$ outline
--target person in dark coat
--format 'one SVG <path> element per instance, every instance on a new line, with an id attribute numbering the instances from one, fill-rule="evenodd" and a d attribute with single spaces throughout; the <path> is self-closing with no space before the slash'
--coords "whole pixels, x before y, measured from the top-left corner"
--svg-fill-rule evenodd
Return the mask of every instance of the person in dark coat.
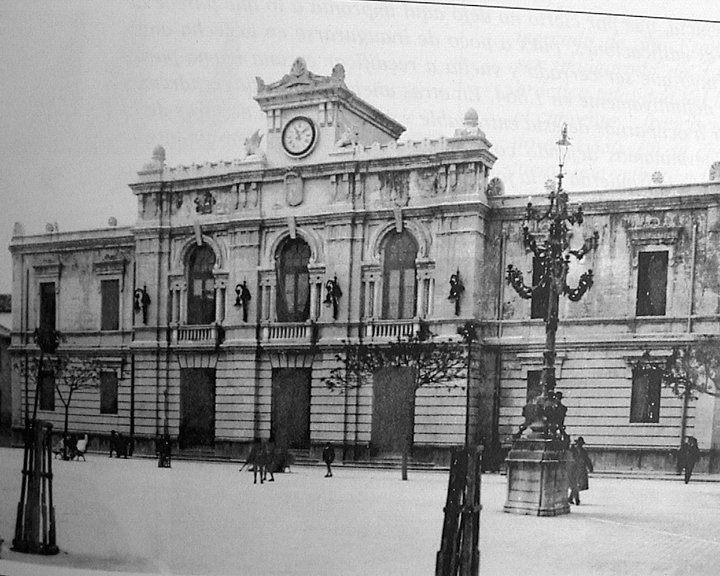
<path id="1" fill-rule="evenodd" d="M 250 466 L 253 472 L 254 483 L 257 483 L 258 475 L 260 476 L 261 485 L 264 481 L 263 466 L 263 447 L 261 444 L 260 440 L 255 440 L 252 446 L 245 462 L 239 471 L 242 471 L 245 467 Z"/>
<path id="2" fill-rule="evenodd" d="M 685 484 L 689 483 L 694 467 L 700 457 L 700 454 L 697 439 L 692 436 L 687 436 L 678 454 L 678 467 L 679 471 L 685 470 L 684 480 Z"/>
<path id="3" fill-rule="evenodd" d="M 274 473 L 276 465 L 276 459 L 275 446 L 273 442 L 270 442 L 263 447 L 262 455 L 263 463 L 263 480 L 266 480 L 268 473 L 270 477 L 269 482 L 274 482 Z"/>
<path id="4" fill-rule="evenodd" d="M 333 446 L 331 442 L 327 442 L 323 450 L 322 458 L 326 465 L 327 469 L 326 477 L 333 477 L 331 466 L 335 458 L 335 451 Z"/>
<path id="5" fill-rule="evenodd" d="M 111 430 L 109 445 L 109 457 L 112 458 L 114 452 L 115 452 L 117 456 L 117 433 L 115 430 Z"/>
<path id="6" fill-rule="evenodd" d="M 115 444 L 116 457 L 119 458 L 121 457 L 127 459 L 128 457 L 128 440 L 124 437 L 122 433 L 118 433 L 116 437 Z"/>
<path id="7" fill-rule="evenodd" d="M 583 437 L 578 437 L 569 450 L 573 460 L 569 463 L 568 476 L 570 494 L 568 500 L 569 503 L 580 504 L 579 492 L 589 488 L 588 475 L 588 471 L 593 473 L 593 465 L 584 447 L 585 443 Z"/>

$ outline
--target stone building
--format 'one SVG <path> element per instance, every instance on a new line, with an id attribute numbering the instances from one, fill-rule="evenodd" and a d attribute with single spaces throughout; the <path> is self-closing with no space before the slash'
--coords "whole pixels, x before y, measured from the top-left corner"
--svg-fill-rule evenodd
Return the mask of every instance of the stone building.
<path id="1" fill-rule="evenodd" d="M 467 411 L 473 434 L 497 455 L 520 422 L 522 405 L 537 386 L 544 332 L 540 304 L 523 301 L 505 287 L 504 270 L 510 262 L 532 274 L 533 265 L 520 240 L 525 200 L 503 194 L 501 181 L 489 177 L 495 158 L 472 108 L 452 135 L 422 142 L 398 141 L 405 128 L 348 89 L 341 64 L 328 76 L 314 75 L 299 58 L 281 80 L 268 84 L 258 79 L 256 100 L 268 119 L 266 129 L 247 138 L 242 159 L 176 167 L 166 165 L 165 150 L 159 146 L 130 186 L 138 201 L 138 219 L 133 227 L 27 236 L 19 225 L 12 240 L 14 291 L 12 353 L 18 358 L 37 353 L 30 334 L 40 325 L 55 327 L 67 336 L 61 347 L 70 354 L 97 356 L 104 366 L 97 389 L 79 393 L 71 411 L 71 429 L 89 433 L 97 447 L 114 428 L 134 438 L 137 451 L 152 452 L 157 436 L 167 431 L 185 452 L 241 456 L 256 437 L 311 453 L 329 439 L 342 448 L 345 459 L 397 453 L 405 427 L 413 427 L 413 458 L 446 463 L 450 447 L 464 443 Z M 587 228 L 599 231 L 600 247 L 586 264 L 595 270 L 595 286 L 581 303 L 564 306 L 558 336 L 558 387 L 565 392 L 570 434 L 583 435 L 600 460 L 613 467 L 670 466 L 681 434 L 695 434 L 707 457 L 718 445 L 718 408 L 712 396 L 684 402 L 632 367 L 646 349 L 661 360 L 675 344 L 718 329 L 717 249 L 719 182 L 578 193 L 570 201 L 583 200 Z M 478 372 L 471 371 L 469 401 L 464 380 L 454 387 L 422 388 L 416 393 L 414 415 L 401 418 L 395 408 L 409 393 L 403 383 L 378 377 L 371 386 L 340 393 L 328 390 L 322 381 L 337 364 L 336 355 L 344 341 L 384 342 L 416 332 L 422 324 L 442 339 L 457 339 L 457 328 L 472 319 L 479 322 L 480 341 L 473 350 Z M 14 375 L 13 424 L 18 431 L 36 391 Z M 60 423 L 61 415 L 53 403 L 52 374 L 40 379 L 40 417 Z M 448 297 L 453 275 L 465 286 L 458 303 Z"/>
<path id="2" fill-rule="evenodd" d="M 11 365 L 9 349 L 10 345 L 11 325 L 11 294 L 0 294 L 0 435 L 5 435 L 10 431 L 12 420 L 12 404 Z"/>

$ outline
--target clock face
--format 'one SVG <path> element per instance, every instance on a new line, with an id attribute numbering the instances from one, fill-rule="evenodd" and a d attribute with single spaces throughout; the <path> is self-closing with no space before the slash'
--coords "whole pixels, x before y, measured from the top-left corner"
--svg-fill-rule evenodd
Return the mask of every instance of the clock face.
<path id="1" fill-rule="evenodd" d="M 300 157 L 309 153 L 315 144 L 317 137 L 316 129 L 313 123 L 309 118 L 303 117 L 296 117 L 288 122 L 282 132 L 282 143 L 285 150 L 289 155 L 296 157 Z"/>

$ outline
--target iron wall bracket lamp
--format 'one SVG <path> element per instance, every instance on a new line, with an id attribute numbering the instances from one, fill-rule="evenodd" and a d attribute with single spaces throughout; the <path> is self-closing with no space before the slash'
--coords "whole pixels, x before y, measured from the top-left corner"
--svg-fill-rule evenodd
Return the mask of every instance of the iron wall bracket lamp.
<path id="1" fill-rule="evenodd" d="M 459 269 L 455 274 L 451 275 L 449 283 L 450 283 L 450 293 L 447 299 L 455 303 L 455 315 L 459 317 L 460 311 L 460 303 L 461 297 L 465 290 L 465 288 L 460 277 Z"/>
<path id="2" fill-rule="evenodd" d="M 324 300 L 325 306 L 332 307 L 332 316 L 334 320 L 337 319 L 338 311 L 338 304 L 339 300 L 342 296 L 342 292 L 337 279 L 336 275 L 333 280 L 328 280 L 325 285 L 326 291 L 326 296 Z"/>
<path id="3" fill-rule="evenodd" d="M 147 291 L 146 286 L 142 288 L 137 288 L 134 292 L 134 313 L 142 312 L 143 324 L 147 325 L 148 318 L 147 315 L 149 306 L 151 302 L 151 299 Z"/>
<path id="4" fill-rule="evenodd" d="M 248 313 L 248 304 L 251 299 L 251 295 L 250 291 L 247 286 L 246 281 L 244 281 L 240 284 L 237 284 L 235 288 L 236 298 L 235 302 L 235 306 L 242 309 L 242 313 L 243 321 L 247 323 Z"/>

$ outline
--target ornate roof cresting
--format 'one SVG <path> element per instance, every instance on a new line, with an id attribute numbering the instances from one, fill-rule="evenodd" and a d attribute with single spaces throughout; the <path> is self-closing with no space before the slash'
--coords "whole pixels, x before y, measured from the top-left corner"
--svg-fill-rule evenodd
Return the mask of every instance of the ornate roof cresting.
<path id="1" fill-rule="evenodd" d="M 298 57 L 294 62 L 289 73 L 283 76 L 281 80 L 267 85 L 262 78 L 256 77 L 258 95 L 263 94 L 263 95 L 298 88 L 315 88 L 329 86 L 340 86 L 347 88 L 345 84 L 345 70 L 342 64 L 334 65 L 331 76 L 323 76 L 312 73 L 307 68 L 304 58 Z"/>

